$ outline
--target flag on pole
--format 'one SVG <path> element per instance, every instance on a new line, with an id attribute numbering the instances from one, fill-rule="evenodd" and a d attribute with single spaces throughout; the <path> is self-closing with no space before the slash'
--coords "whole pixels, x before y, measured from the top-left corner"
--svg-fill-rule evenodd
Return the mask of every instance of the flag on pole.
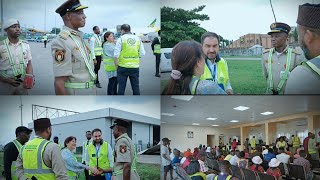
<path id="1" fill-rule="evenodd" d="M 155 26 L 156 20 L 155 18 L 150 25 L 148 27 L 154 28 L 153 27 Z"/>

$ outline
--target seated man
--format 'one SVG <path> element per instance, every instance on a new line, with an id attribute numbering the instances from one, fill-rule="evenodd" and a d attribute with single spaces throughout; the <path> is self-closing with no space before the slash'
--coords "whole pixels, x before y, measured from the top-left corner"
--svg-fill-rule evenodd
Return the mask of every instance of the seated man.
<path id="1" fill-rule="evenodd" d="M 285 149 L 281 147 L 281 149 L 280 147 L 278 152 L 280 153 L 277 155 L 276 154 L 276 158 L 281 162 L 285 164 L 288 164 L 289 162 L 290 156 L 285 153 Z"/>
<path id="2" fill-rule="evenodd" d="M 294 159 L 293 164 L 298 165 L 299 165 L 303 166 L 307 175 L 307 179 L 309 180 L 313 179 L 313 172 L 311 170 L 310 166 L 311 166 L 310 162 L 305 158 L 307 158 L 307 154 L 306 154 L 305 150 L 301 150 L 300 149 L 299 154 L 301 156 L 296 159 Z"/>

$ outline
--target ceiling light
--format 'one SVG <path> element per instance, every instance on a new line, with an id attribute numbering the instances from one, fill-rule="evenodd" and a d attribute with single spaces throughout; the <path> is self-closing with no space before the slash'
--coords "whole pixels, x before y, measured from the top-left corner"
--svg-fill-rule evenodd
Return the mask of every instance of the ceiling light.
<path id="1" fill-rule="evenodd" d="M 265 115 L 269 115 L 274 114 L 274 112 L 270 112 L 269 111 L 265 112 L 259 114 Z"/>
<path id="2" fill-rule="evenodd" d="M 239 120 L 232 120 L 229 122 L 239 122 Z"/>
<path id="3" fill-rule="evenodd" d="M 220 125 L 210 125 L 216 127 Z"/>
<path id="4" fill-rule="evenodd" d="M 187 96 L 181 95 L 183 96 L 179 95 L 175 95 L 177 96 L 171 96 L 171 98 L 180 100 L 189 101 L 194 97 L 192 96 Z"/>
<path id="5" fill-rule="evenodd" d="M 174 114 L 170 113 L 161 113 L 161 115 L 166 116 L 174 116 Z"/>
<path id="6" fill-rule="evenodd" d="M 232 108 L 236 110 L 243 111 L 251 108 L 243 106 L 239 106 L 234 108 Z"/>
<path id="7" fill-rule="evenodd" d="M 208 118 L 205 119 L 207 120 L 216 120 L 217 118 L 208 117 Z"/>
<path id="8" fill-rule="evenodd" d="M 192 123 L 192 125 L 201 125 L 198 123 Z"/>

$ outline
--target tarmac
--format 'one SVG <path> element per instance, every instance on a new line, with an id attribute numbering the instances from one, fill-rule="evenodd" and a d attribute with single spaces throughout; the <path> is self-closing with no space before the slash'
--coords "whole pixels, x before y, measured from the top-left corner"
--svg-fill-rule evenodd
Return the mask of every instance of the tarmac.
<path id="1" fill-rule="evenodd" d="M 29 42 L 30 47 L 32 56 L 32 64 L 36 82 L 34 88 L 29 91 L 29 95 L 55 95 L 54 86 L 53 63 L 53 59 L 51 51 L 51 42 L 47 44 L 47 48 L 44 48 L 44 44 L 39 42 Z M 140 79 L 139 77 L 140 85 L 140 91 L 141 95 L 160 95 L 160 78 L 155 77 L 155 57 L 152 52 L 151 43 L 144 43 L 144 47 L 146 51 L 146 55 L 140 59 Z M 103 67 L 103 63 L 101 63 L 101 67 L 99 71 L 99 80 L 102 88 L 97 88 L 97 95 L 107 95 L 107 89 L 108 79 L 105 72 Z M 129 78 L 126 87 L 125 95 L 132 95 L 132 91 Z"/>

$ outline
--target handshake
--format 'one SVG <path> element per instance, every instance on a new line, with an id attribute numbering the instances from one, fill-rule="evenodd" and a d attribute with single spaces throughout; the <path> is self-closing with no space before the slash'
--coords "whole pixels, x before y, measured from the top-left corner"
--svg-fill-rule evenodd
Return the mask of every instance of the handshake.
<path id="1" fill-rule="evenodd" d="M 104 173 L 103 169 L 102 169 L 98 167 L 89 167 L 88 169 L 93 173 L 90 175 L 95 176 L 99 176 Z"/>

